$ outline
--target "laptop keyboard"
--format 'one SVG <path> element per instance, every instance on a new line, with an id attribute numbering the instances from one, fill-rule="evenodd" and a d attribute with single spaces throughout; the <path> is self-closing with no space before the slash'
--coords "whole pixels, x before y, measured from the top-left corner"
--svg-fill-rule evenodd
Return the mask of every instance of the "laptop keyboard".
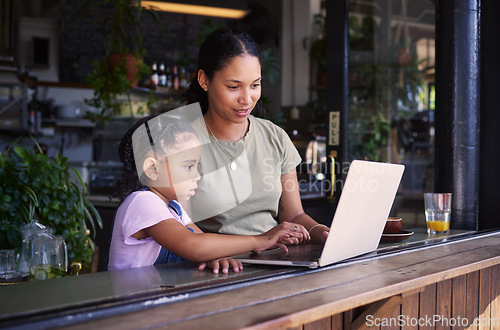
<path id="1" fill-rule="evenodd" d="M 290 252 L 287 253 L 282 253 L 278 259 L 288 261 L 314 261 L 320 258 L 323 247 L 322 245 L 311 244 L 307 244 L 298 249 L 296 249 L 297 246 L 288 246 Z M 306 249 L 305 247 L 309 247 Z"/>

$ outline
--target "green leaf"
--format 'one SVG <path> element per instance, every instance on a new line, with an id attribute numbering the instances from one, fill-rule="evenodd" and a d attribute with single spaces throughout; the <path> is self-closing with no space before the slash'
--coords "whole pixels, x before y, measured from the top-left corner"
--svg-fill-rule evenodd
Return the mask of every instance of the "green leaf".
<path id="1" fill-rule="evenodd" d="M 52 200 L 50 204 L 50 208 L 56 210 L 60 209 L 59 208 L 60 202 L 59 200 Z"/>
<path id="2" fill-rule="evenodd" d="M 34 205 L 34 206 L 38 207 L 39 204 L 38 199 L 36 194 L 29 186 L 25 186 L 25 192 L 28 194 L 32 201 Z"/>
<path id="3" fill-rule="evenodd" d="M 26 222 L 28 222 L 33 219 L 31 219 L 31 212 L 29 211 L 28 210 L 24 204 L 21 204 L 20 209 L 21 212 Z"/>
<path id="4" fill-rule="evenodd" d="M 86 199 L 84 199 L 84 202 L 87 209 L 92 213 L 93 217 L 97 223 L 99 227 L 99 228 L 103 228 L 103 224 L 102 219 L 99 213 L 92 203 L 91 203 Z"/>
<path id="5" fill-rule="evenodd" d="M 27 162 L 31 160 L 30 158 L 31 158 L 27 150 L 27 149 L 20 147 L 15 147 L 14 149 L 14 153 L 22 159 Z"/>
<path id="6" fill-rule="evenodd" d="M 6 203 L 10 203 L 12 200 L 12 196 L 11 196 L 8 194 L 4 194 L 1 196 L 2 202 Z"/>
<path id="7" fill-rule="evenodd" d="M 86 185 L 79 172 L 79 171 L 74 168 L 71 168 L 71 169 L 75 174 L 78 179 L 79 184 L 80 183 L 82 190 L 84 194 L 87 194 L 87 189 Z"/>
<path id="8" fill-rule="evenodd" d="M 6 156 L 1 153 L 0 154 L 0 168 L 4 168 L 6 164 L 7 160 Z"/>
<path id="9" fill-rule="evenodd" d="M 91 231 L 94 239 L 95 237 L 96 230 L 95 225 L 93 220 L 92 222 L 92 217 L 88 209 L 86 209 L 84 210 L 85 214 L 85 218 L 90 220 L 89 222 L 91 226 Z M 86 228 L 85 229 L 86 231 L 87 227 L 84 221 L 82 227 Z"/>

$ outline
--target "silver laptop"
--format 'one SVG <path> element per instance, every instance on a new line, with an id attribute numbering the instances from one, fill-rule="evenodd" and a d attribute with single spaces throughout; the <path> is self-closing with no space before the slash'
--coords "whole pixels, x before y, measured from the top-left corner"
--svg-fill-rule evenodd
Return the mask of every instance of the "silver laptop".
<path id="1" fill-rule="evenodd" d="M 289 245 L 286 253 L 278 248 L 264 251 L 260 253 L 252 253 L 242 254 L 234 257 L 245 263 L 291 266 L 300 266 L 314 268 L 321 267 L 353 257 L 374 251 L 378 246 L 387 218 L 389 214 L 404 171 L 404 165 L 355 160 L 351 164 L 345 181 L 342 190 L 338 205 L 332 220 L 328 237 L 324 245 L 316 244 Z"/>

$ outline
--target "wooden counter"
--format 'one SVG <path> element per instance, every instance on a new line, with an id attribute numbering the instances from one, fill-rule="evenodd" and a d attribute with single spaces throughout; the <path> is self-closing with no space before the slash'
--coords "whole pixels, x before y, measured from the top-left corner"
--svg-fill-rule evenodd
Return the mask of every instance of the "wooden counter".
<path id="1" fill-rule="evenodd" d="M 82 309 L 80 315 L 69 310 L 60 312 L 61 325 L 73 329 L 132 329 L 154 327 L 173 329 L 224 329 L 247 328 L 274 329 L 278 328 L 333 329 L 363 328 L 369 325 L 383 325 L 388 322 L 404 322 L 416 329 L 419 322 L 422 328 L 439 326 L 433 319 L 437 316 L 448 325 L 452 322 L 471 323 L 474 318 L 479 317 L 482 324 L 490 323 L 484 329 L 500 329 L 500 231 L 478 234 L 454 240 L 444 240 L 438 244 L 431 244 L 385 254 L 369 259 L 355 260 L 315 270 L 268 268 L 264 271 L 250 268 L 237 276 L 215 275 L 205 272 L 198 273 L 188 272 L 176 276 L 199 276 L 209 281 L 218 277 L 229 280 L 223 285 L 219 282 L 204 294 L 203 287 L 198 290 L 187 290 L 189 286 L 156 282 L 148 289 L 156 292 L 154 296 L 144 296 L 142 300 L 129 289 L 129 297 L 135 297 L 136 309 L 130 304 L 112 309 L 114 303 L 104 300 L 91 313 Z M 93 276 L 111 276 L 105 272 L 61 280 L 84 284 Z M 127 283 L 122 281 L 123 291 L 120 297 L 127 297 Z M 165 279 L 175 273 L 163 274 L 163 268 L 157 271 Z M 144 277 L 131 277 L 136 282 L 147 281 Z M 11 287 L 11 292 L 2 291 L 14 297 L 16 288 Z M 253 277 L 252 272 L 263 274 L 267 276 Z M 120 283 L 112 282 L 107 284 L 116 286 Z M 105 285 L 99 290 L 109 290 Z M 57 323 L 51 323 L 50 327 L 56 327 Z M 239 276 L 241 280 L 230 281 Z"/>

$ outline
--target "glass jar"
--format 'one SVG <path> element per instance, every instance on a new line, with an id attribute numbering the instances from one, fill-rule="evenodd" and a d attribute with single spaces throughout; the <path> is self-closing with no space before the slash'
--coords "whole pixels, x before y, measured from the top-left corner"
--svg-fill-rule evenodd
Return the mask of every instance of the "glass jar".
<path id="1" fill-rule="evenodd" d="M 67 249 L 63 236 L 57 236 L 47 233 L 40 233 L 32 237 L 32 257 L 30 271 L 30 280 L 43 280 L 66 276 L 67 274 Z"/>

